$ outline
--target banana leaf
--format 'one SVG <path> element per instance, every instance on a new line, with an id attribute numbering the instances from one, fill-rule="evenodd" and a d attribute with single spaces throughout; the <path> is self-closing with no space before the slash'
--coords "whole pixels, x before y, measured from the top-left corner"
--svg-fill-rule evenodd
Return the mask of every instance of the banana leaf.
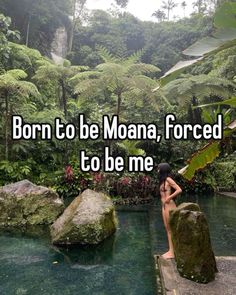
<path id="1" fill-rule="evenodd" d="M 232 2 L 225 2 L 216 12 L 214 18 L 214 24 L 216 28 L 236 28 L 236 17 L 235 19 L 236 11 L 236 3 Z"/>
<path id="2" fill-rule="evenodd" d="M 184 178 L 190 181 L 194 178 L 196 172 L 201 170 L 205 168 L 206 166 L 214 161 L 220 155 L 221 151 L 221 141 L 212 141 L 201 149 L 192 155 L 192 156 L 188 161 L 188 165 L 181 169 L 179 172 Z M 225 128 L 224 133 L 224 139 L 231 136 L 232 134 L 236 132 L 236 120 L 229 125 Z"/>
<path id="3" fill-rule="evenodd" d="M 203 58 L 196 58 L 198 59 L 194 59 L 186 61 L 181 61 L 179 62 L 167 72 L 166 71 L 165 75 L 160 78 L 160 82 L 161 86 L 164 86 L 179 76 L 185 69 L 201 60 Z M 154 91 L 159 89 L 158 88 L 154 90 Z"/>
<path id="4" fill-rule="evenodd" d="M 222 50 L 235 46 L 236 42 L 236 3 L 228 2 L 222 5 L 216 12 L 214 18 L 214 25 L 216 30 L 212 35 L 204 38 L 196 42 L 182 52 L 187 56 L 195 57 L 195 59 L 184 61 L 180 61 L 165 74 L 160 80 L 162 86 L 163 86 L 175 79 L 188 67 L 198 62 L 209 55 L 214 54 Z"/>
<path id="5" fill-rule="evenodd" d="M 200 57 L 214 50 L 215 50 L 224 44 L 225 41 L 214 37 L 206 37 L 196 42 L 192 45 L 183 51 L 184 56 L 185 55 L 197 57 Z M 235 38 L 234 36 L 233 38 Z"/>
<path id="6" fill-rule="evenodd" d="M 211 106 L 226 105 L 227 105 L 233 108 L 236 108 L 236 97 L 233 98 L 219 102 L 212 103 L 208 104 L 200 105 L 196 107 L 193 108 L 202 108 Z"/>

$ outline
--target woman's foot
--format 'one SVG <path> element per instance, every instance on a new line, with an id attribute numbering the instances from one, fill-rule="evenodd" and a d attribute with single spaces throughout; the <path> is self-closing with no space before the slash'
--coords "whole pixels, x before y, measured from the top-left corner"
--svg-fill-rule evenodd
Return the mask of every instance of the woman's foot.
<path id="1" fill-rule="evenodd" d="M 175 254 L 170 251 L 167 252 L 161 256 L 165 259 L 171 259 L 175 258 L 174 255 Z"/>

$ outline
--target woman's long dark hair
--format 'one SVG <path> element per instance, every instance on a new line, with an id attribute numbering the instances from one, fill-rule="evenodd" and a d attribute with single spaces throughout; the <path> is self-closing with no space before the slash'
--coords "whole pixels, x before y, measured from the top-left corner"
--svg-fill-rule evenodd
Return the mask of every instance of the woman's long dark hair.
<path id="1" fill-rule="evenodd" d="M 166 179 L 170 176 L 171 170 L 171 168 L 169 164 L 167 163 L 162 163 L 158 165 L 159 175 L 159 188 L 164 182 L 164 191 L 165 189 L 165 185 Z"/>

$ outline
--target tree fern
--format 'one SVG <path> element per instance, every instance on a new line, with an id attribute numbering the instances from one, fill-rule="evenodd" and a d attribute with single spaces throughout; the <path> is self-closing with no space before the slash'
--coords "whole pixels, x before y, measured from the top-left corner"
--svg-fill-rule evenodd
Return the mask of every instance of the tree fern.
<path id="1" fill-rule="evenodd" d="M 83 73 L 88 69 L 88 67 L 82 66 L 71 66 L 70 63 L 65 61 L 63 65 L 58 65 L 53 63 L 54 62 L 50 62 L 45 63 L 39 67 L 33 79 L 43 88 L 45 83 L 53 83 L 54 87 L 54 96 L 57 97 L 59 106 L 63 109 L 65 118 L 67 115 L 67 104 L 69 98 L 73 93 L 71 82 L 79 78 L 78 74 L 85 75 L 87 74 Z"/>
<path id="2" fill-rule="evenodd" d="M 100 57 L 104 60 L 105 63 L 115 63 L 119 61 L 119 58 L 116 57 L 111 54 L 105 47 L 97 45 L 96 48 Z"/>
<path id="3" fill-rule="evenodd" d="M 221 99 L 230 97 L 235 90 L 236 84 L 226 79 L 213 76 L 205 75 L 199 75 L 197 76 L 193 76 L 181 78 L 176 80 L 172 81 L 163 87 L 163 93 L 170 101 L 179 103 L 181 105 L 191 104 L 191 100 L 193 96 L 198 97 L 199 101 L 203 101 L 208 97 L 213 96 L 217 96 L 223 98 Z"/>
<path id="4" fill-rule="evenodd" d="M 135 96 L 135 86 L 136 88 L 137 99 L 141 99 L 139 94 L 141 93 L 141 89 L 137 85 L 137 76 L 144 76 L 157 73 L 159 70 L 158 68 L 152 65 L 141 63 L 137 63 L 140 59 L 142 52 L 140 51 L 134 54 L 128 58 L 123 60 L 115 57 L 108 52 L 106 48 L 100 47 L 100 53 L 103 58 L 105 62 L 97 66 L 95 70 L 80 74 L 75 75 L 71 80 L 73 83 L 77 81 L 77 85 L 75 87 L 75 93 L 85 93 L 86 89 L 90 88 L 90 94 L 93 89 L 94 91 L 94 95 L 98 94 L 101 90 L 102 92 L 107 93 L 113 94 L 117 96 L 117 114 L 120 115 L 121 107 L 123 98 L 122 96 L 126 94 L 131 90 Z M 151 83 L 145 83 L 146 90 L 149 86 L 149 93 L 151 93 L 150 97 L 153 96 Z M 153 83 L 154 88 L 157 85 Z M 84 82 L 87 80 L 89 82 Z"/>
<path id="5" fill-rule="evenodd" d="M 9 152 L 9 124 L 10 116 L 14 114 L 13 112 L 17 107 L 17 106 L 22 104 L 22 100 L 26 100 L 27 97 L 32 96 L 38 96 L 39 94 L 37 87 L 33 83 L 22 80 L 27 78 L 27 74 L 21 70 L 10 70 L 1 75 L 0 76 L 0 96 L 2 100 L 3 106 L 4 117 L 5 135 L 5 159 L 8 160 Z"/>

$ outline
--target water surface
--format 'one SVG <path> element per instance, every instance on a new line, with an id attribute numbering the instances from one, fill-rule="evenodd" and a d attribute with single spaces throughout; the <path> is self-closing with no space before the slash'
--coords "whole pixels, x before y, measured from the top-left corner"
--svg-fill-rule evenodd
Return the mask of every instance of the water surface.
<path id="1" fill-rule="evenodd" d="M 154 263 L 151 251 L 149 223 L 149 216 L 148 212 L 118 212 L 119 222 L 119 228 L 116 234 L 97 247 L 75 247 L 70 250 L 63 250 L 51 246 L 47 233 L 41 238 L 30 237 L 27 235 L 8 233 L 3 233 L 0 237 L 0 295 L 21 295 L 25 294 L 36 295 L 69 295 L 80 294 L 78 295 L 133 294 L 148 295 L 155 294 L 156 288 L 156 282 L 154 270 Z"/>
<path id="2" fill-rule="evenodd" d="M 41 229 L 25 234 L 18 232 L 1 232 L 0 237 L 0 295 L 106 295 L 153 295 L 160 286 L 156 286 L 153 254 L 160 254 L 167 250 L 167 241 L 162 220 L 160 203 L 158 199 L 154 204 L 146 208 L 141 206 L 141 212 L 139 207 L 131 208 L 118 212 L 119 226 L 117 233 L 103 243 L 96 247 L 75 247 L 69 250 L 56 248 L 51 245 L 47 229 Z M 229 255 L 236 256 L 236 199 L 219 196 L 183 197 L 178 198 L 179 203 L 185 201 L 197 202 L 206 215 L 209 225 L 214 253 L 219 256 Z"/>

